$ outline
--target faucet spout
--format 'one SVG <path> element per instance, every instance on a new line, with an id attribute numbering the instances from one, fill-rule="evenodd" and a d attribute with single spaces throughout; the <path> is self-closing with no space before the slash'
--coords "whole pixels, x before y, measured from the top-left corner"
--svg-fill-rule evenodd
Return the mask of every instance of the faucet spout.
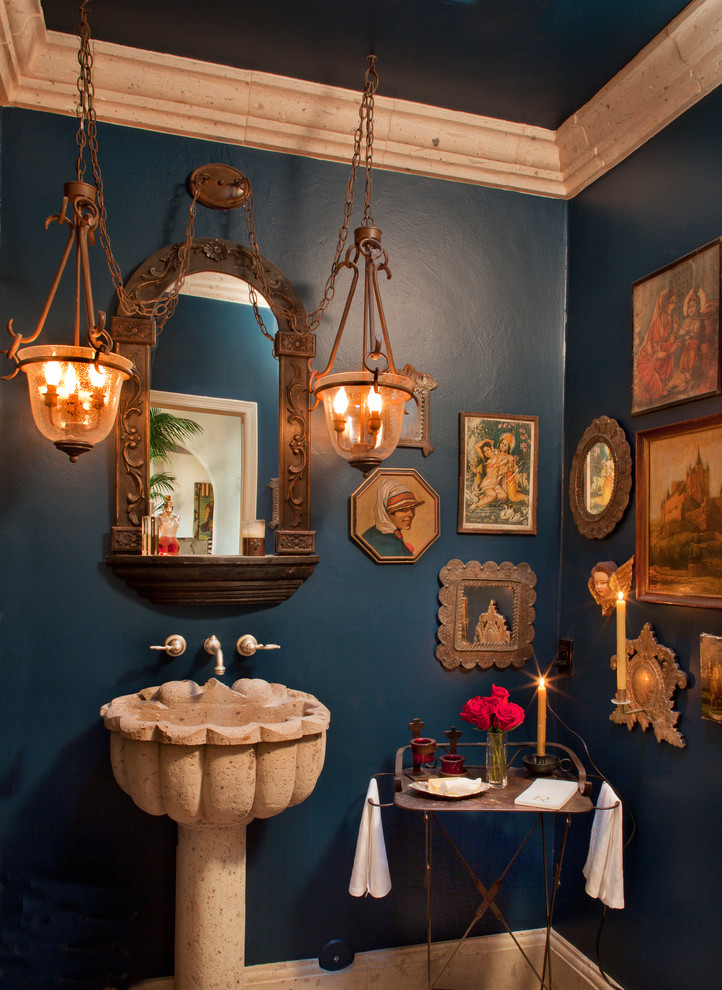
<path id="1" fill-rule="evenodd" d="M 204 641 L 204 649 L 209 654 L 215 656 L 216 664 L 213 672 L 217 675 L 223 675 L 225 671 L 223 652 L 219 641 L 215 635 L 212 635 Z"/>

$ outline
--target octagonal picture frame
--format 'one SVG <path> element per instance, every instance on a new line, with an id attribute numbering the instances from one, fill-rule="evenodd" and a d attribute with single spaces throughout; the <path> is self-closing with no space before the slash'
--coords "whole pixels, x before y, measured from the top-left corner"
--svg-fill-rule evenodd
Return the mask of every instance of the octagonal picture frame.
<path id="1" fill-rule="evenodd" d="M 350 537 L 377 563 L 411 564 L 416 562 L 439 536 L 439 496 L 415 469 L 377 468 L 350 496 Z"/>

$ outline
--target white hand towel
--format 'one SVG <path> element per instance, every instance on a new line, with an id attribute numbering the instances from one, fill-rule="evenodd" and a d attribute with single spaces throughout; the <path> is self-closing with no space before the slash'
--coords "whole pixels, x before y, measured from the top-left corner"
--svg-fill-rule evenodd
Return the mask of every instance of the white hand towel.
<path id="1" fill-rule="evenodd" d="M 386 896 L 391 888 L 391 883 L 381 821 L 377 781 L 373 777 L 369 784 L 362 814 L 349 890 L 350 894 L 357 897 L 370 893 L 373 897 L 380 898 Z M 369 804 L 369 799 L 373 801 L 374 805 Z"/>
<path id="2" fill-rule="evenodd" d="M 624 908 L 622 805 L 612 788 L 605 782 L 602 786 L 597 803 L 599 807 L 595 814 L 591 834 L 588 857 L 582 872 L 587 879 L 586 891 L 590 896 L 598 898 L 610 908 Z"/>

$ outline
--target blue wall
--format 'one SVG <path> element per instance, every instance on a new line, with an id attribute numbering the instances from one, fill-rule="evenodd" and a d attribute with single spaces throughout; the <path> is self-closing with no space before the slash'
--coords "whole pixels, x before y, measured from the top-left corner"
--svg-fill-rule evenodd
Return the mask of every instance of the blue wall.
<path id="1" fill-rule="evenodd" d="M 113 451 L 108 443 L 71 465 L 33 428 L 22 381 L 4 383 L 0 393 L 2 584 L 0 727 L 1 865 L 8 899 L 33 881 L 56 880 L 98 884 L 127 892 L 140 913 L 140 936 L 131 947 L 134 978 L 171 974 L 175 826 L 139 812 L 113 781 L 99 707 L 113 697 L 173 678 L 208 679 L 212 667 L 201 643 L 215 632 L 230 658 L 236 638 L 245 631 L 283 646 L 279 651 L 229 663 L 228 677 L 259 676 L 316 694 L 333 712 L 326 765 L 313 796 L 298 808 L 249 827 L 247 963 L 316 956 L 328 939 L 346 938 L 356 951 L 424 941 L 423 825 L 417 816 L 390 808 L 384 818 L 394 890 L 382 901 L 352 899 L 347 891 L 363 798 L 371 773 L 390 770 L 396 749 L 408 741 L 408 722 L 419 714 L 430 733 L 443 737 L 466 699 L 501 683 L 525 706 L 532 698 L 529 672 L 444 671 L 435 658 L 439 571 L 450 559 L 528 562 L 538 576 L 535 648 L 542 665 L 553 657 L 558 636 L 566 206 L 560 202 L 438 181 L 378 172 L 374 180 L 375 211 L 394 272 L 383 298 L 398 365 L 409 361 L 440 381 L 431 401 L 432 456 L 401 448 L 390 463 L 419 470 L 441 498 L 441 537 L 413 567 L 377 565 L 348 539 L 348 497 L 362 480 L 331 452 L 319 413 L 314 414 L 312 516 L 322 563 L 292 599 L 275 608 L 164 608 L 148 605 L 114 577 L 103 561 L 111 519 Z M 208 161 L 231 161 L 253 180 L 260 249 L 286 272 L 310 308 L 319 301 L 335 247 L 348 173 L 342 166 L 101 125 L 100 145 L 113 249 L 125 276 L 166 243 L 182 239 L 188 202 L 184 184 L 192 169 Z M 59 256 L 62 234 L 42 230 L 45 217 L 59 209 L 63 183 L 74 176 L 74 121 L 32 112 L 2 110 L 2 236 L 0 260 L 3 318 L 28 331 L 34 324 Z M 540 416 L 538 536 L 530 537 L 457 535 L 458 412 L 463 410 Z M 454 826 L 467 851 L 500 860 L 510 849 L 516 826 L 471 815 Z M 532 856 L 502 896 L 509 923 L 516 929 L 543 924 Z M 476 904 L 474 890 L 441 885 L 435 935 L 448 937 L 462 929 Z M 246 240 L 238 218 L 200 210 L 196 235 Z M 174 661 L 147 649 L 175 631 L 185 636 L 190 649 Z M 96 249 L 95 306 L 113 311 L 112 289 Z M 60 302 L 48 320 L 48 339 L 67 339 Z M 334 314 L 319 343 L 319 367 L 329 352 Z M 486 918 L 478 933 L 495 930 Z"/>
<path id="2" fill-rule="evenodd" d="M 719 876 L 719 823 L 722 812 L 719 779 L 722 733 L 718 725 L 701 719 L 699 633 L 722 635 L 722 614 L 717 610 L 631 602 L 628 609 L 628 636 L 634 637 L 650 621 L 659 641 L 673 650 L 691 685 L 674 698 L 687 748 L 678 750 L 635 727 L 632 733 L 608 721 L 615 682 L 608 660 L 616 652 L 614 618 L 604 619 L 586 588 L 590 570 L 598 560 L 626 561 L 634 551 L 634 489 L 629 508 L 618 528 L 604 540 L 587 540 L 578 533 L 565 500 L 560 635 L 575 640 L 575 672 L 560 710 L 571 727 L 584 736 L 599 767 L 627 803 L 638 828 L 625 856 L 626 910 L 608 912 L 601 946 L 606 969 L 629 990 L 719 987 L 719 902 L 714 878 Z M 607 415 L 619 420 L 634 450 L 635 432 L 722 411 L 721 398 L 712 398 L 630 418 L 631 283 L 718 237 L 722 229 L 719 178 L 722 167 L 722 90 L 718 90 L 579 196 L 569 207 L 569 284 L 565 427 L 565 479 L 582 433 L 596 416 Z M 557 928 L 592 957 L 600 903 L 586 898 L 576 883 L 563 888 L 563 910 Z M 584 851 L 576 848 L 577 868 L 584 862 Z"/>

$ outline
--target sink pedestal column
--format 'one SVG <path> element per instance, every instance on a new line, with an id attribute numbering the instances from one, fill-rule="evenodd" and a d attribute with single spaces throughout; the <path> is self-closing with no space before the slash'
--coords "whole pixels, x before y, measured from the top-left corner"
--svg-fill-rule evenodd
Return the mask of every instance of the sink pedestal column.
<path id="1" fill-rule="evenodd" d="M 179 825 L 176 864 L 175 970 L 175 990 L 235 990 L 244 986 L 246 834 L 246 825 L 223 826 L 213 825 Z"/>

